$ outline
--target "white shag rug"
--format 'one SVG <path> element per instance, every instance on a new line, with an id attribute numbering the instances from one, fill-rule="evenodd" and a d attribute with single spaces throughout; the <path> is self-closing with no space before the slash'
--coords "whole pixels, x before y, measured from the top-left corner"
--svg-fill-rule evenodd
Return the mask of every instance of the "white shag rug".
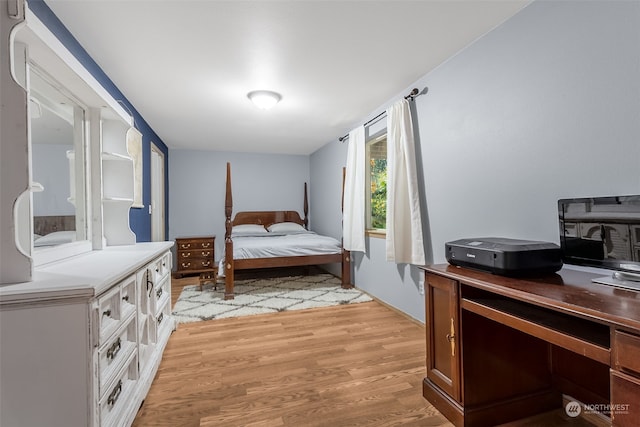
<path id="1" fill-rule="evenodd" d="M 184 287 L 173 309 L 173 315 L 178 323 L 187 323 L 208 320 L 285 311 L 373 301 L 368 295 L 356 289 L 342 289 L 338 277 L 325 273 L 321 274 L 235 280 L 235 300 L 224 300 L 224 283 L 218 285 L 215 291 L 211 283 L 205 284 L 203 291 L 199 291 L 199 285 L 189 285 Z"/>

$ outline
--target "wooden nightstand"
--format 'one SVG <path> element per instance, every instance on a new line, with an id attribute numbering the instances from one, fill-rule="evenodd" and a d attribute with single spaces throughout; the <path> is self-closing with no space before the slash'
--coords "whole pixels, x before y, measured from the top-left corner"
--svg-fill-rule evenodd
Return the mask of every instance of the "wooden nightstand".
<path id="1" fill-rule="evenodd" d="M 215 236 L 205 236 L 201 237 L 186 237 L 176 238 L 176 270 L 174 274 L 175 278 L 180 278 L 184 275 L 199 273 L 206 273 L 215 274 L 215 268 L 216 270 L 214 251 Z M 200 284 L 204 283 L 202 275 Z M 206 280 L 211 280 L 207 276 Z"/>

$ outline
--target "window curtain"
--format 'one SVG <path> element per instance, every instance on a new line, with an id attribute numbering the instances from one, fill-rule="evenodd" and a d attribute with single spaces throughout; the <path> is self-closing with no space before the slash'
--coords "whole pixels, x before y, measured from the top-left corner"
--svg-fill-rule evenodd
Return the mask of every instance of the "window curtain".
<path id="1" fill-rule="evenodd" d="M 391 106 L 387 111 L 387 202 L 386 225 L 386 260 L 391 262 L 424 265 L 425 261 L 420 204 L 417 177 L 413 128 L 409 103 L 406 99 L 402 99 Z"/>
<path id="2" fill-rule="evenodd" d="M 347 159 L 345 179 L 344 198 L 343 227 L 343 245 L 346 250 L 365 252 L 365 163 L 365 132 L 364 125 L 353 130 L 349 134 Z"/>

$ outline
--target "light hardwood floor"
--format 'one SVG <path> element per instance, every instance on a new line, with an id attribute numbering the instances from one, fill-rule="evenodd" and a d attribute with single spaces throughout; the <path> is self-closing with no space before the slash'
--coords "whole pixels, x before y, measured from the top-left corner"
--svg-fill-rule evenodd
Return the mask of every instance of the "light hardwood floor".
<path id="1" fill-rule="evenodd" d="M 422 397 L 421 383 L 425 373 L 425 332 L 423 327 L 375 301 L 351 305 L 209 321 L 180 325 L 170 339 L 158 372 L 150 391 L 134 422 L 134 426 L 376 426 L 448 426 L 452 425 Z M 172 282 L 174 303 L 184 285 L 198 283 L 194 278 L 183 278 Z"/>

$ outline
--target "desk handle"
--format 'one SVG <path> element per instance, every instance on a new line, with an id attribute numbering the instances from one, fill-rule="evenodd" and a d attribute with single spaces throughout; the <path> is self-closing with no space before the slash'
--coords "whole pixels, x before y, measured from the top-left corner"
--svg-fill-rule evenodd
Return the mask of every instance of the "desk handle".
<path id="1" fill-rule="evenodd" d="M 451 348 L 451 355 L 455 357 L 455 337 L 456 339 L 455 332 L 454 320 L 455 319 L 451 318 L 451 326 L 450 333 L 446 335 L 446 339 L 449 341 Z"/>

